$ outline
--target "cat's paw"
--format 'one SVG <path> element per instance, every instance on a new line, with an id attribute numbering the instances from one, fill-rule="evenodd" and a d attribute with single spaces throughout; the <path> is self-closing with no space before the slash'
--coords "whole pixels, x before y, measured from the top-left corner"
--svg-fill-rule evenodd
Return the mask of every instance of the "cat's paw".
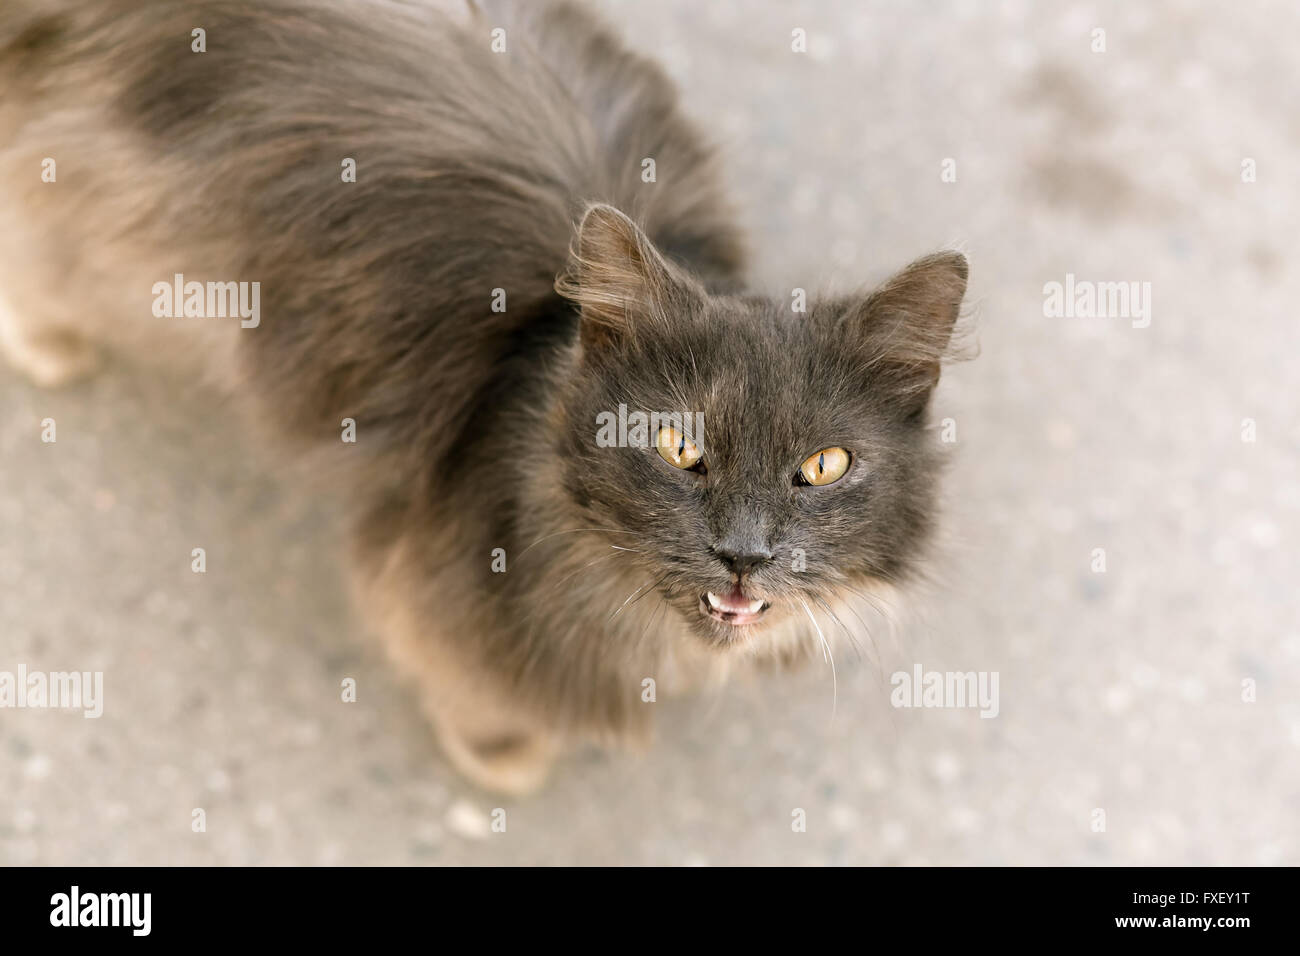
<path id="1" fill-rule="evenodd" d="M 438 736 L 446 754 L 458 771 L 475 784 L 491 791 L 518 796 L 535 792 L 545 781 L 559 750 L 551 737 L 537 733 L 525 733 L 489 738 L 472 738 L 443 726 L 438 726 Z"/>
<path id="2" fill-rule="evenodd" d="M 30 329 L 19 322 L 0 305 L 0 349 L 10 365 L 30 379 L 35 385 L 52 388 L 66 385 L 88 377 L 99 365 L 99 356 L 93 346 L 84 338 L 70 331 L 54 329 Z"/>

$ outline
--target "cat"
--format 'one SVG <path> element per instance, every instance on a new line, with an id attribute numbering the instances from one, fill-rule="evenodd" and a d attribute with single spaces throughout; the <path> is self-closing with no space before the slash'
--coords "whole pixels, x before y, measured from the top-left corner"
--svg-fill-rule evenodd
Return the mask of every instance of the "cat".
<path id="1" fill-rule="evenodd" d="M 687 118 L 666 75 L 583 7 L 569 2 L 452 5 L 391 0 L 6 0 L 0 15 L 0 348 L 39 384 L 56 385 L 91 373 L 105 349 L 191 371 L 246 405 L 288 452 L 331 447 L 329 479 L 357 503 L 350 529 L 356 598 L 363 617 L 418 695 L 451 762 L 478 785 L 520 793 L 539 787 L 555 759 L 579 740 L 618 746 L 646 739 L 655 687 L 686 689 L 744 668 L 792 665 L 823 651 L 845 610 L 918 576 L 933 526 L 941 457 L 927 423 L 929 399 L 949 353 L 968 278 L 965 257 L 944 251 L 910 264 L 869 294 L 822 298 L 805 309 L 745 292 L 744 247 L 713 151 Z M 253 325 L 228 311 L 209 316 L 211 282 L 257 287 L 259 316 Z M 637 424 L 604 435 L 601 424 L 617 413 Z M 339 447 L 345 421 L 357 440 Z"/>

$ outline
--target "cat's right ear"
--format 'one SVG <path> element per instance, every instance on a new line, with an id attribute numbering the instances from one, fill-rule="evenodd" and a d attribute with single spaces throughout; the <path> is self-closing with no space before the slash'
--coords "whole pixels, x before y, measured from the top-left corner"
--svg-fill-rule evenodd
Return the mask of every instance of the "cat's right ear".
<path id="1" fill-rule="evenodd" d="M 688 293 L 693 283 L 659 253 L 649 238 L 629 217 L 607 204 L 594 204 L 587 209 L 577 230 L 568 268 L 556 281 L 556 291 L 577 304 L 581 311 L 580 338 L 583 348 L 590 352 L 626 346 L 640 331 L 664 319 L 673 301 Z"/>
<path id="2" fill-rule="evenodd" d="M 860 356 L 879 382 L 895 390 L 906 409 L 913 410 L 923 407 L 939 378 L 941 361 L 952 356 L 951 342 L 967 285 L 968 265 L 964 256 L 956 252 L 943 252 L 919 259 L 900 271 L 858 304 L 846 310 L 838 324 L 838 335 L 843 343 Z"/>

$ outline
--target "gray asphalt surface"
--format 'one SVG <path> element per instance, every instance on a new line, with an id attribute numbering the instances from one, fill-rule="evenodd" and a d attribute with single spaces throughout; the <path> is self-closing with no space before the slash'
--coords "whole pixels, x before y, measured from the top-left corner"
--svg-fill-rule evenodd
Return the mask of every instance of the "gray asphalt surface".
<path id="1" fill-rule="evenodd" d="M 707 3 L 603 4 L 639 47 L 663 59 L 719 142 L 755 248 L 754 285 L 784 296 L 794 286 L 843 290 L 876 281 L 915 256 L 951 244 L 969 252 L 982 355 L 945 375 L 935 413 L 956 423 L 946 547 L 929 594 L 896 640 L 880 634 L 882 661 L 840 662 L 834 719 L 829 668 L 732 687 L 716 697 L 662 703 L 658 746 L 645 755 L 574 754 L 538 797 L 508 801 L 470 788 L 449 771 L 413 702 L 348 610 L 334 510 L 272 464 L 237 418 L 209 395 L 119 366 L 70 391 L 44 392 L 0 368 L 0 670 L 103 670 L 106 702 L 102 719 L 42 710 L 0 710 L 0 862 L 14 864 L 529 863 L 1300 864 L 1300 548 L 1300 359 L 1294 314 L 1300 283 L 1294 259 L 1300 129 L 1294 4 Z M 919 662 L 928 670 L 998 671 L 1001 713 L 890 708 L 888 674 Z M 1152 320 L 1045 318 L 1043 285 L 1066 277 L 1152 283 Z M 339 681 L 357 678 L 359 702 L 340 703 Z M 207 549 L 207 574 L 190 572 L 192 548 Z M 39 441 L 43 418 L 57 419 L 57 443 Z M 808 31 L 808 53 L 790 52 L 795 27 Z M 487 828 L 495 807 L 506 809 L 506 833 Z M 791 832 L 794 809 L 807 811 L 807 833 Z M 1091 51 L 1093 28 L 1106 29 L 1106 52 Z M 1257 182 L 1241 182 L 1244 158 L 1256 160 Z M 192 810 L 205 809 L 207 832 L 191 831 Z M 956 160 L 957 182 L 940 180 L 945 158 Z M 1092 571 L 1094 548 L 1106 549 L 1106 572 Z"/>

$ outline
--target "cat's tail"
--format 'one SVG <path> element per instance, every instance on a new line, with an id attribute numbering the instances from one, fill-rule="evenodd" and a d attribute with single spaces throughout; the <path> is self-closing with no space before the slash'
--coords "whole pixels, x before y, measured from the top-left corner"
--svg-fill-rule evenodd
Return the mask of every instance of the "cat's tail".
<path id="1" fill-rule="evenodd" d="M 5 0 L 0 5 L 0 70 L 11 73 L 19 69 L 24 61 L 30 61 L 33 56 L 46 48 L 62 34 L 67 14 L 63 4 L 55 2 L 42 3 L 37 0 Z"/>
<path id="2" fill-rule="evenodd" d="M 13 141 L 17 130 L 28 115 L 30 94 L 48 73 L 48 53 L 62 44 L 65 35 L 67 14 L 61 2 L 43 4 L 38 0 L 0 0 L 0 150 Z"/>
<path id="3" fill-rule="evenodd" d="M 530 45 L 591 124 L 600 151 L 591 194 L 576 198 L 610 203 L 635 218 L 664 253 L 688 264 L 710 285 L 720 290 L 737 283 L 746 257 L 742 236 L 711 145 L 684 113 L 675 84 L 657 63 L 631 49 L 587 5 L 569 0 L 550 2 L 511 0 L 470 0 L 485 21 L 521 28 L 510 33 Z"/>
<path id="4" fill-rule="evenodd" d="M 28 90 L 40 88 L 56 66 L 76 56 L 78 37 L 84 36 L 84 27 L 98 17 L 116 10 L 124 0 L 103 0 L 98 8 L 84 0 L 0 0 L 0 109 Z"/>
<path id="5" fill-rule="evenodd" d="M 66 38 L 69 28 L 89 6 L 84 0 L 3 0 L 0 4 L 0 65 L 14 66 L 18 62 L 48 49 L 54 44 Z M 102 7 L 113 7 L 119 0 L 104 0 Z"/>

